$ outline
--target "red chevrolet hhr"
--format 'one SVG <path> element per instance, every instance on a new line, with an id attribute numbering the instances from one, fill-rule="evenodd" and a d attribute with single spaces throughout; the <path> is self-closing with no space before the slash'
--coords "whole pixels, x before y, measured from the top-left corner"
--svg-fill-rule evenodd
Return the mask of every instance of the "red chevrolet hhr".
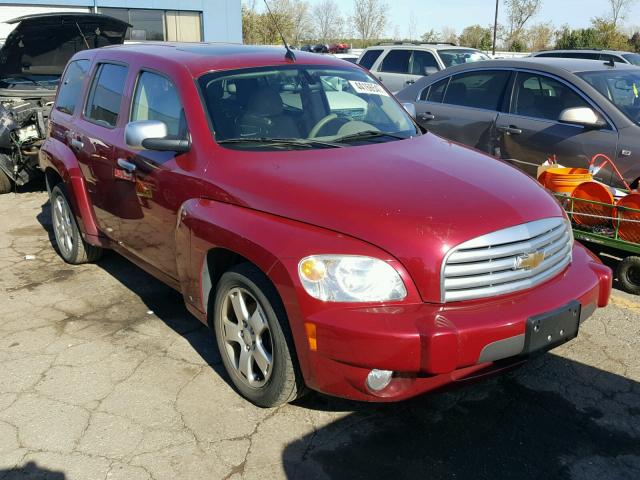
<path id="1" fill-rule="evenodd" d="M 286 57 L 283 49 L 228 45 L 162 43 L 111 47 L 77 53 L 67 66 L 50 119 L 49 136 L 41 149 L 40 164 L 46 173 L 57 249 L 69 264 L 97 260 L 103 248 L 112 248 L 182 293 L 189 311 L 212 327 L 230 381 L 244 397 L 261 406 L 274 406 L 297 398 L 306 387 L 337 396 L 369 401 L 393 401 L 503 370 L 576 337 L 581 322 L 609 301 L 612 273 L 573 239 L 570 225 L 560 206 L 540 185 L 509 165 L 421 130 L 391 94 L 363 69 L 332 57 L 302 53 Z"/>

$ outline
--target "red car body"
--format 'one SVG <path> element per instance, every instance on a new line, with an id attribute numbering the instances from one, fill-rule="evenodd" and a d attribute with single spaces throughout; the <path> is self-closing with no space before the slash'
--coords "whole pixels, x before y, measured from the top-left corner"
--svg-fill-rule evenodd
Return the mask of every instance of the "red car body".
<path id="1" fill-rule="evenodd" d="M 217 45 L 209 56 L 176 49 L 173 44 L 158 45 L 134 45 L 80 52 L 73 59 L 88 58 L 93 68 L 104 60 L 129 65 L 122 110 L 127 109 L 139 69 L 155 70 L 170 76 L 179 91 L 192 139 L 191 151 L 175 156 L 161 152 L 165 161 L 158 169 L 139 164 L 136 183 L 122 181 L 114 175 L 115 158 L 135 158 L 124 142 L 125 114 L 111 130 L 84 120 L 81 108 L 71 116 L 54 109 L 50 123 L 50 135 L 41 149 L 40 162 L 50 183 L 64 182 L 85 242 L 114 249 L 183 294 L 188 310 L 204 323 L 210 321 L 209 298 L 230 251 L 252 263 L 268 276 L 282 299 L 291 327 L 299 365 L 307 387 L 333 395 L 367 401 L 399 400 L 455 382 L 478 377 L 522 362 L 526 357 L 515 356 L 497 362 L 481 361 L 481 353 L 488 344 L 524 334 L 527 319 L 578 300 L 585 316 L 608 303 L 612 272 L 580 245 L 574 244 L 571 264 L 554 277 L 532 288 L 495 297 L 453 302 L 442 302 L 441 269 L 447 251 L 455 245 L 493 231 L 545 218 L 565 216 L 560 206 L 538 184 L 506 164 L 428 133 L 411 139 L 340 149 L 262 152 L 232 150 L 215 143 L 194 78 L 211 71 L 288 64 L 281 50 Z M 328 303 L 313 298 L 302 288 L 297 269 L 301 258 L 319 253 L 366 255 L 387 261 L 402 277 L 408 293 L 403 300 L 383 303 Z M 366 377 L 373 368 L 397 371 L 388 387 L 377 393 L 366 387 Z M 297 52 L 297 64 L 347 66 L 344 62 L 329 57 Z M 315 326 L 316 344 L 312 349 L 305 323 Z M 80 152 L 69 147 L 73 139 L 85 146 Z"/>

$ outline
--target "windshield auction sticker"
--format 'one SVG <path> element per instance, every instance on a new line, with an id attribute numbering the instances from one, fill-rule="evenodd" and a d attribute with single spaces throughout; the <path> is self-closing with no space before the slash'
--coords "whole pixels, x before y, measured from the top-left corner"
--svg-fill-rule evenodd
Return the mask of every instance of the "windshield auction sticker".
<path id="1" fill-rule="evenodd" d="M 350 80 L 349 82 L 352 87 L 356 93 L 363 94 L 369 94 L 385 96 L 390 96 L 383 87 L 378 84 L 370 82 L 356 81 Z"/>

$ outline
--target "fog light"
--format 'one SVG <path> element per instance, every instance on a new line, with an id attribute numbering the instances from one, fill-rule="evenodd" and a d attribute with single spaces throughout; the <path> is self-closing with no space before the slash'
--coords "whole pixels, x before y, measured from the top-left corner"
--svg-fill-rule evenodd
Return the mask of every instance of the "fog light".
<path id="1" fill-rule="evenodd" d="M 373 391 L 378 391 L 382 390 L 388 386 L 392 378 L 393 371 L 373 369 L 368 375 L 366 381 L 367 386 Z"/>

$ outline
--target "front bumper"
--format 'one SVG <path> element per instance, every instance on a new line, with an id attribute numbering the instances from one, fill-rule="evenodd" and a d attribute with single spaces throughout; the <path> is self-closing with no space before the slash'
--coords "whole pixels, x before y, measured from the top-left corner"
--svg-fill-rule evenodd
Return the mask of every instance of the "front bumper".
<path id="1" fill-rule="evenodd" d="M 526 358 L 521 354 L 527 318 L 554 310 L 576 299 L 581 305 L 580 322 L 584 321 L 598 307 L 606 306 L 611 291 L 612 277 L 611 270 L 602 264 L 582 246 L 575 244 L 573 254 L 573 262 L 564 272 L 547 282 L 532 289 L 495 298 L 445 304 L 422 304 L 326 309 L 306 317 L 304 321 L 315 325 L 317 350 L 308 352 L 308 362 L 304 374 L 308 386 L 325 393 L 353 399 L 371 401 L 391 401 L 404 399 L 453 383 L 488 375 L 523 362 Z M 392 370 L 395 375 L 389 386 L 379 392 L 369 391 L 364 380 L 371 369 Z"/>

